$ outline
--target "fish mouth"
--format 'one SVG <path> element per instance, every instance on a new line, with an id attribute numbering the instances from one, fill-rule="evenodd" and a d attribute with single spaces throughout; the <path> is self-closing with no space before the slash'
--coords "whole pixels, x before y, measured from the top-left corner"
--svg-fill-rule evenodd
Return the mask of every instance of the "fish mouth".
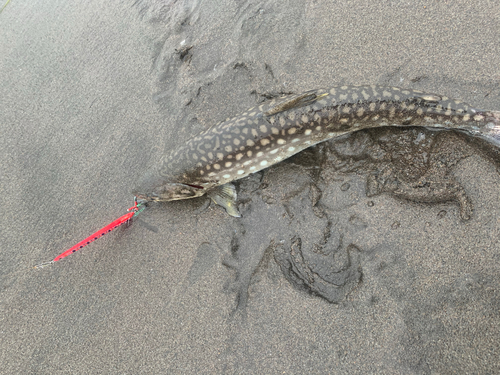
<path id="1" fill-rule="evenodd" d="M 139 201 L 152 202 L 156 202 L 161 201 L 161 199 L 158 195 L 154 194 L 143 194 L 135 193 L 133 192 L 138 202 Z"/>

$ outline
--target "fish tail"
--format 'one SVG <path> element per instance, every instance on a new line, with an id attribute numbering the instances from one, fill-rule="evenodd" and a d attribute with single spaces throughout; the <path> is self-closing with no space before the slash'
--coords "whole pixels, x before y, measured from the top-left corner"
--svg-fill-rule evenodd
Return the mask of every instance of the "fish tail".
<path id="1" fill-rule="evenodd" d="M 480 128 L 478 136 L 493 144 L 498 147 L 500 147 L 500 111 L 477 111 L 477 115 L 484 117 L 481 122 L 483 124 Z"/>

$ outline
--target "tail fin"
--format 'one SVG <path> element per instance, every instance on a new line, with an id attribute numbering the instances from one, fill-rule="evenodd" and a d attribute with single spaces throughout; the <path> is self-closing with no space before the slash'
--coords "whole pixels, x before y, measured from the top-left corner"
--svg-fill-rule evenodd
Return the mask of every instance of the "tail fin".
<path id="1" fill-rule="evenodd" d="M 500 148 L 500 111 L 477 111 L 477 115 L 483 116 L 485 118 L 480 121 L 484 124 L 479 131 L 478 136 L 482 138 L 496 146 Z"/>

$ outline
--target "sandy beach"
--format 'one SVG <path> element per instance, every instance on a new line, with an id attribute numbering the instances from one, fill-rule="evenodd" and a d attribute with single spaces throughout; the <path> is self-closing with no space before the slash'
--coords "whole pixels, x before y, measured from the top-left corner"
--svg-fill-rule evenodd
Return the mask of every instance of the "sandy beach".
<path id="1" fill-rule="evenodd" d="M 205 198 L 152 205 L 134 220 L 55 264 L 38 270 L 32 266 L 48 261 L 124 213 L 133 204 L 132 187 L 145 171 L 170 149 L 211 126 L 272 97 L 324 87 L 361 84 L 397 86 L 459 98 L 477 108 L 500 110 L 500 3 L 491 1 L 337 2 L 315 1 L 144 0 L 115 2 L 10 1 L 0 14 L 0 203 L 0 374 L 500 374 L 500 152 L 484 142 L 453 132 L 418 129 L 375 129 L 318 145 L 268 169 L 236 182 L 242 218 L 233 218 Z M 421 180 L 442 184 L 447 190 L 422 202 L 414 187 Z"/>

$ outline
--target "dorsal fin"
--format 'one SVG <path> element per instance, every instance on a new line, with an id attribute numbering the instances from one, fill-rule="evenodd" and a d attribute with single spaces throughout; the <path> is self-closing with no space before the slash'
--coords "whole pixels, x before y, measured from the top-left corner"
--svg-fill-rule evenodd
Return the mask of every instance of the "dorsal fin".
<path id="1" fill-rule="evenodd" d="M 318 95 L 312 92 L 308 92 L 293 98 L 280 103 L 268 109 L 264 114 L 266 116 L 271 116 L 281 112 L 289 110 L 293 108 L 299 108 L 311 104 L 319 99 L 329 94 L 325 93 Z"/>

